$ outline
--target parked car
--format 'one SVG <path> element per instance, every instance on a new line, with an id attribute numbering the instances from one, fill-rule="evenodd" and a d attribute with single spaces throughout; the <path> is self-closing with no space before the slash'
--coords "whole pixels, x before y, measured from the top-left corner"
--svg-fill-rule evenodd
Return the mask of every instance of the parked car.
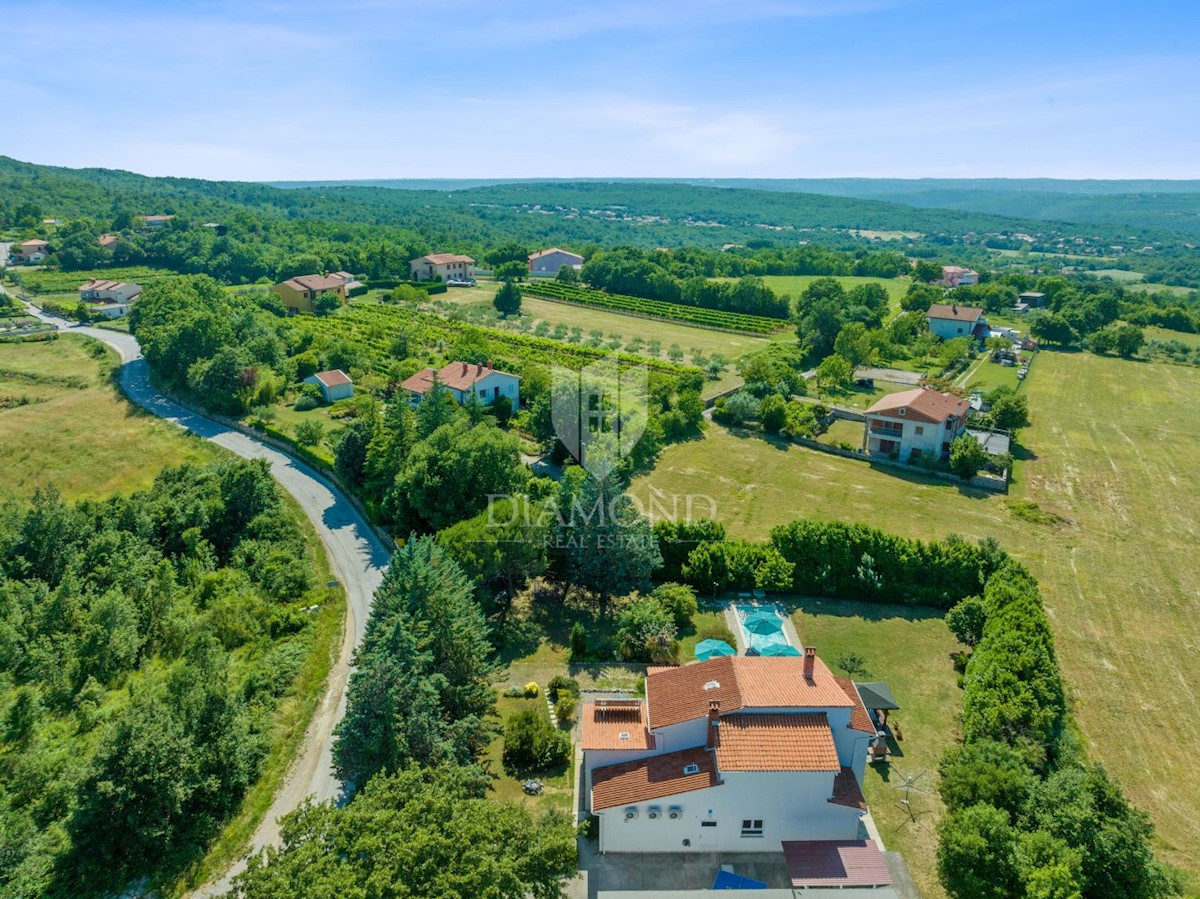
<path id="1" fill-rule="evenodd" d="M 476 286 L 476 281 L 472 278 L 457 278 L 453 279 L 449 279 L 445 282 L 447 287 L 472 287 Z"/>

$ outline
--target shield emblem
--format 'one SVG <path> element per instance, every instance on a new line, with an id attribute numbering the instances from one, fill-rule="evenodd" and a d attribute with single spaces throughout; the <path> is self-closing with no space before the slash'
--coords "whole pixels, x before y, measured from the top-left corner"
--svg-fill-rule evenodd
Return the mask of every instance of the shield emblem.
<path id="1" fill-rule="evenodd" d="M 648 371 L 645 365 L 624 363 L 614 354 L 577 371 L 559 366 L 552 367 L 551 415 L 556 434 L 576 460 L 597 479 L 603 480 L 621 460 L 631 453 L 645 431 L 648 413 Z"/>

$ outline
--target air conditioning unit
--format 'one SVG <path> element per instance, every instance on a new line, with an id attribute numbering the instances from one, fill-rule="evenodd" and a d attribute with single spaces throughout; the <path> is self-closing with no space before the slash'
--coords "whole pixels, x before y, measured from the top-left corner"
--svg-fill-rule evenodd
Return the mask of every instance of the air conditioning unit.
<path id="1" fill-rule="evenodd" d="M 652 820 L 660 818 L 662 814 L 661 808 L 656 806 L 651 806 L 648 810 L 648 817 Z"/>
<path id="2" fill-rule="evenodd" d="M 668 815 L 670 819 L 675 820 L 682 817 L 682 808 L 678 806 L 671 806 L 668 810 Z"/>
<path id="3" fill-rule="evenodd" d="M 637 807 L 626 807 L 624 816 L 626 821 L 632 820 L 637 818 L 639 814 L 639 811 Z"/>

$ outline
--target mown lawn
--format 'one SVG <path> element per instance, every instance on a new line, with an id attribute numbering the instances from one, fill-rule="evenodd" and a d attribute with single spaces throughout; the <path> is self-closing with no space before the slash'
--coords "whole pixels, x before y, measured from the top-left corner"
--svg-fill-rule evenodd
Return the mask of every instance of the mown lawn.
<path id="1" fill-rule="evenodd" d="M 638 478 L 631 489 L 642 499 L 651 487 L 669 494 L 711 495 L 719 517 L 734 536 L 762 538 L 773 525 L 800 517 L 861 522 L 910 537 L 932 538 L 955 532 L 972 539 L 995 537 L 1039 578 L 1054 628 L 1073 711 L 1094 753 L 1122 782 L 1135 805 L 1151 814 L 1166 859 L 1200 873 L 1200 774 L 1190 760 L 1191 748 L 1200 738 L 1200 718 L 1193 714 L 1200 673 L 1195 661 L 1200 641 L 1200 556 L 1194 551 L 1200 532 L 1200 418 L 1192 407 L 1200 389 L 1200 369 L 1135 362 L 1086 354 L 1042 351 L 1026 380 L 1033 425 L 1021 433 L 1022 451 L 1009 499 L 783 444 L 737 437 L 714 425 L 705 439 L 666 448 L 655 470 Z M 1059 524 L 1037 524 L 1016 517 L 1008 502 L 1024 498 L 1063 518 Z M 933 866 L 932 856 L 908 859 L 912 867 Z"/>
<path id="2" fill-rule="evenodd" d="M 902 708 L 888 717 L 894 733 L 898 726 L 902 736 L 889 763 L 867 766 L 863 790 L 885 846 L 904 855 L 925 899 L 944 896 L 932 865 L 926 863 L 936 855 L 936 821 L 943 808 L 936 791 L 938 760 L 956 738 L 962 698 L 950 654 L 961 648 L 936 610 L 811 598 L 783 598 L 784 604 L 793 609 L 792 620 L 804 645 L 812 645 L 836 674 L 848 675 L 838 662 L 851 655 L 861 657 L 866 672 L 849 674 L 857 681 L 882 680 L 888 683 Z M 931 794 L 910 793 L 912 815 L 899 803 L 905 794 L 895 788 L 908 775 Z"/>
<path id="3" fill-rule="evenodd" d="M 37 402 L 0 411 L 0 457 L 2 461 L 0 491 L 28 496 L 39 485 L 54 485 L 67 498 L 99 498 L 147 487 L 161 468 L 190 461 L 201 462 L 213 459 L 219 450 L 200 439 L 187 436 L 182 430 L 132 406 L 119 395 L 110 380 L 117 364 L 116 353 L 92 351 L 86 337 L 66 334 L 51 342 L 0 344 L 0 395 L 28 395 Z"/>
<path id="4" fill-rule="evenodd" d="M 871 283 L 881 284 L 888 292 L 890 313 L 895 314 L 900 310 L 900 300 L 907 291 L 911 282 L 911 278 L 904 276 L 890 279 L 873 277 L 840 276 L 836 277 L 847 291 L 860 284 Z M 764 282 L 777 294 L 797 298 L 814 281 L 823 276 L 772 276 L 763 277 Z"/>

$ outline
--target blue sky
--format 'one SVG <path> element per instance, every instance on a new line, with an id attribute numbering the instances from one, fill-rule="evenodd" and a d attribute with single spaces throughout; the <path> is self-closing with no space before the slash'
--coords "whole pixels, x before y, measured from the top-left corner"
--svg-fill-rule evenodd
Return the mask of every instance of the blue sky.
<path id="1" fill-rule="evenodd" d="M 0 1 L 0 91 L 7 100 L 0 124 L 0 153 L 39 163 L 123 168 L 146 173 L 249 180 L 361 178 L 643 176 L 672 177 L 1200 177 L 1200 10 L 1185 2 L 834 0 L 490 0 L 427 0 L 110 2 Z"/>

